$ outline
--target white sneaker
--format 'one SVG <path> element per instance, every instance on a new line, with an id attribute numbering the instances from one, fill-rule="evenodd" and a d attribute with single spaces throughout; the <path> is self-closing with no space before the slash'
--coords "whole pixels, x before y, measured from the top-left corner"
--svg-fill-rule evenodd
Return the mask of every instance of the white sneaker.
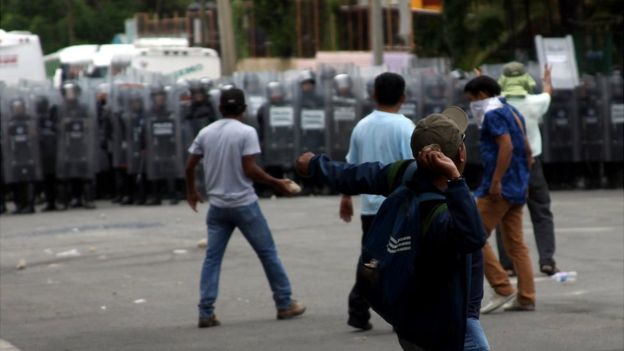
<path id="1" fill-rule="evenodd" d="M 483 314 L 487 314 L 492 312 L 503 306 L 506 303 L 510 301 L 515 298 L 517 293 L 515 292 L 510 295 L 506 296 L 500 295 L 494 292 L 490 299 L 488 303 L 483 306 L 480 311 Z"/>

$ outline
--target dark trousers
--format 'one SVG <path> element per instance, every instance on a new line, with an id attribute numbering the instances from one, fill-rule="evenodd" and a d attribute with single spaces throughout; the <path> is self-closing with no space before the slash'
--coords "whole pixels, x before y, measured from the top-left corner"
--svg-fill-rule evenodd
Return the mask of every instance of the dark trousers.
<path id="1" fill-rule="evenodd" d="M 19 211 L 29 209 L 34 210 L 35 195 L 34 190 L 34 182 L 18 182 L 13 184 L 12 183 L 13 193 L 13 199 L 17 210 Z"/>
<path id="2" fill-rule="evenodd" d="M 55 174 L 45 174 L 43 181 L 43 190 L 46 200 L 47 205 L 51 207 L 55 206 L 57 195 L 57 191 L 58 183 Z"/>
<path id="3" fill-rule="evenodd" d="M 530 215 L 539 256 L 539 265 L 554 265 L 555 242 L 553 216 L 550 207 L 551 202 L 548 185 L 544 176 L 542 168 L 542 162 L 540 157 L 536 157 L 535 162 L 531 170 L 529 182 L 529 194 L 527 204 Z M 513 269 L 513 265 L 510 260 L 505 251 L 501 237 L 501 231 L 498 226 L 496 229 L 496 236 L 499 258 L 502 266 L 506 269 Z"/>
<path id="4" fill-rule="evenodd" d="M 367 323 L 371 316 L 369 311 L 370 305 L 361 295 L 356 287 L 355 283 L 349 295 L 348 301 L 349 309 L 349 318 L 361 323 Z M 366 238 L 375 217 L 374 215 L 361 215 L 362 231 L 362 246 Z M 358 266 L 359 264 L 360 258 L 358 258 Z"/>

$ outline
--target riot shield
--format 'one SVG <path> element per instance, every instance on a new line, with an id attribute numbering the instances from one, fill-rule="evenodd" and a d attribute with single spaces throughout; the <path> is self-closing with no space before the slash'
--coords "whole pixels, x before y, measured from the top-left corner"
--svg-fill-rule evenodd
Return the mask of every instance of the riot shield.
<path id="1" fill-rule="evenodd" d="M 449 104 L 449 86 L 447 77 L 439 75 L 423 76 L 423 117 L 433 113 L 439 113 L 445 109 Z"/>
<path id="2" fill-rule="evenodd" d="M 624 159 L 624 81 L 622 78 L 620 71 L 614 71 L 612 75 L 608 79 L 605 79 L 606 91 L 608 91 L 608 101 L 606 105 L 608 116 L 609 114 L 608 129 L 610 145 L 608 145 L 607 160 L 621 163 Z"/>
<path id="3" fill-rule="evenodd" d="M 247 72 L 242 74 L 240 86 L 242 86 L 246 96 L 247 109 L 245 113 L 244 120 L 245 123 L 253 127 L 258 131 L 260 127 L 257 122 L 257 115 L 260 109 L 266 101 L 266 96 L 263 91 L 263 87 L 270 81 L 270 76 L 267 72 L 261 73 L 249 73 Z"/>
<path id="4" fill-rule="evenodd" d="M 98 130 L 93 101 L 89 100 L 81 92 L 81 87 L 73 82 L 64 85 L 63 96 L 59 110 L 57 169 L 57 178 L 62 179 L 76 178 L 81 179 L 93 179 L 97 170 L 97 159 L 96 154 Z"/>
<path id="5" fill-rule="evenodd" d="M 218 119 L 217 111 L 208 94 L 203 87 L 200 82 L 191 82 L 189 87 L 188 96 L 186 91 L 182 90 L 178 90 L 176 94 L 180 97 L 179 105 L 180 119 L 182 122 L 182 129 L 183 147 L 188 148 L 198 134 L 200 130 Z"/>
<path id="6" fill-rule="evenodd" d="M 323 153 L 327 151 L 328 137 L 326 131 L 326 110 L 323 96 L 319 94 L 315 79 L 313 74 L 308 74 L 304 71 L 297 86 L 295 104 L 296 138 L 296 153 L 311 151 L 317 153 Z"/>
<path id="7" fill-rule="evenodd" d="M 604 143 L 609 142 L 605 134 L 607 118 L 602 107 L 607 104 L 606 99 L 607 95 L 598 82 L 598 77 L 586 75 L 582 77 L 580 87 L 577 89 L 580 101 L 579 105 L 580 139 L 578 142 L 581 146 L 581 160 L 586 161 L 601 162 L 605 160 L 605 148 Z"/>
<path id="8" fill-rule="evenodd" d="M 120 83 L 112 85 L 109 101 L 110 108 L 107 117 L 107 126 L 106 137 L 108 144 L 108 149 L 110 150 L 112 158 L 112 168 L 118 168 L 125 167 L 127 162 L 127 141 L 126 130 L 123 119 L 123 115 L 128 103 L 129 86 L 125 83 Z"/>
<path id="9" fill-rule="evenodd" d="M 41 180 L 42 176 L 41 160 L 39 150 L 39 140 L 37 120 L 34 113 L 33 106 L 25 91 L 5 88 L 2 95 L 1 125 L 2 155 L 3 160 L 2 164 L 3 168 L 4 182 L 8 184 L 26 182 L 32 182 Z"/>
<path id="10" fill-rule="evenodd" d="M 146 146 L 145 135 L 145 128 L 146 124 L 145 119 L 146 112 L 145 111 L 144 89 L 137 87 L 128 91 L 121 117 L 124 132 L 125 150 L 125 155 L 127 170 L 128 174 L 135 175 L 144 173 L 146 168 L 146 155 L 145 150 Z"/>
<path id="11" fill-rule="evenodd" d="M 182 178 L 183 174 L 182 161 L 183 157 L 182 148 L 182 135 L 179 120 L 176 116 L 177 110 L 176 101 L 179 101 L 180 97 L 178 93 L 166 90 L 162 87 L 153 87 L 147 99 L 146 130 L 146 167 L 148 180 L 161 180 Z"/>
<path id="12" fill-rule="evenodd" d="M 421 109 L 422 105 L 421 90 L 422 90 L 420 85 L 421 81 L 420 77 L 414 72 L 407 72 L 404 76 L 406 81 L 405 94 L 406 98 L 400 109 L 399 113 L 403 115 L 411 120 L 416 123 L 423 117 Z"/>
<path id="13" fill-rule="evenodd" d="M 578 142 L 580 139 L 578 127 L 578 108 L 577 93 L 573 90 L 556 90 L 553 94 L 550 108 L 544 120 L 543 141 L 543 156 L 544 162 L 578 162 L 580 159 L 580 146 Z"/>
<path id="14" fill-rule="evenodd" d="M 287 99 L 285 90 L 283 86 L 280 82 L 271 82 L 267 84 L 267 101 L 262 107 L 258 116 L 258 121 L 261 128 L 260 138 L 263 149 L 263 164 L 267 167 L 280 167 L 283 169 L 288 169 L 292 168 L 292 162 L 295 155 L 295 111 L 290 100 Z"/>
<path id="15" fill-rule="evenodd" d="M 355 85 L 351 77 L 346 74 L 339 74 L 334 79 L 334 89 L 331 100 L 330 117 L 330 137 L 331 145 L 330 154 L 332 159 L 337 160 L 344 160 L 349 149 L 351 133 L 357 123 L 362 116 L 361 107 L 361 101 L 356 93 Z"/>
<path id="16" fill-rule="evenodd" d="M 57 171 L 58 137 L 58 120 L 59 106 L 61 99 L 56 89 L 50 88 L 31 89 L 30 94 L 30 100 L 33 106 L 34 115 L 37 120 L 39 135 L 39 146 L 42 170 L 43 175 L 55 175 Z"/>

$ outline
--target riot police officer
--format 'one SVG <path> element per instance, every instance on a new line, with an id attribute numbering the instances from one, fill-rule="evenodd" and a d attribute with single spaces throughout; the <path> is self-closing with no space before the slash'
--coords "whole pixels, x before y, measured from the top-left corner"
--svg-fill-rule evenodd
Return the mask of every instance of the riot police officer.
<path id="1" fill-rule="evenodd" d="M 359 119 L 361 106 L 354 92 L 352 78 L 347 74 L 339 74 L 334 77 L 334 93 L 331 100 L 332 104 L 331 123 L 331 145 L 330 154 L 333 160 L 344 160 L 348 151 L 351 132 Z"/>
<path id="2" fill-rule="evenodd" d="M 34 185 L 41 177 L 39 150 L 36 123 L 33 117 L 26 112 L 26 103 L 23 97 L 14 97 L 9 103 L 9 112 L 3 121 L 3 163 L 6 183 L 12 187 L 15 206 L 14 214 L 30 214 L 35 212 L 34 205 L 35 192 Z"/>
<path id="3" fill-rule="evenodd" d="M 168 105 L 168 93 L 162 85 L 153 85 L 150 90 L 150 108 L 147 114 L 146 121 L 147 149 L 147 176 L 150 183 L 150 192 L 152 197 L 146 204 L 151 205 L 161 205 L 163 191 L 166 187 L 172 205 L 178 203 L 178 196 L 176 190 L 176 179 L 182 178 L 182 169 L 181 134 L 178 120 Z"/>
<path id="4" fill-rule="evenodd" d="M 267 173 L 276 178 L 283 178 L 286 172 L 290 170 L 295 152 L 294 137 L 294 110 L 291 102 L 287 97 L 286 90 L 283 84 L 277 81 L 272 81 L 267 84 L 266 88 L 267 100 L 258 111 L 257 115 L 257 119 L 259 127 L 258 132 L 262 150 L 262 162 Z M 270 196 L 271 190 L 267 187 L 259 184 L 255 187 L 260 196 Z"/>
<path id="5" fill-rule="evenodd" d="M 146 203 L 147 192 L 146 165 L 145 114 L 143 97 L 139 91 L 133 91 L 129 93 L 122 116 L 124 131 L 124 136 L 126 147 L 124 150 L 126 152 L 125 169 L 120 179 L 122 197 L 121 204 L 126 205 L 134 203 L 141 205 Z"/>
<path id="6" fill-rule="evenodd" d="M 57 189 L 58 185 L 56 174 L 57 142 L 57 134 L 58 130 L 56 111 L 56 106 L 50 106 L 49 97 L 44 95 L 36 95 L 34 98 L 34 106 L 39 128 L 39 141 L 43 178 L 43 191 L 45 198 L 46 204 L 43 209 L 44 212 L 56 210 Z"/>
<path id="7" fill-rule="evenodd" d="M 63 181 L 62 192 L 62 200 L 64 207 L 83 207 L 89 209 L 94 209 L 93 196 L 93 181 L 95 176 L 97 160 L 96 156 L 97 140 L 98 133 L 95 112 L 89 109 L 87 104 L 81 101 L 81 89 L 76 83 L 66 82 L 61 89 L 64 96 L 63 104 L 60 110 L 58 155 L 57 160 L 57 176 Z"/>
<path id="8" fill-rule="evenodd" d="M 191 103 L 184 121 L 185 125 L 189 128 L 188 132 L 190 137 L 185 137 L 185 146 L 190 145 L 189 141 L 192 141 L 202 128 L 217 120 L 217 112 L 208 95 L 208 94 L 203 85 L 200 81 L 191 81 L 189 85 L 191 96 Z"/>

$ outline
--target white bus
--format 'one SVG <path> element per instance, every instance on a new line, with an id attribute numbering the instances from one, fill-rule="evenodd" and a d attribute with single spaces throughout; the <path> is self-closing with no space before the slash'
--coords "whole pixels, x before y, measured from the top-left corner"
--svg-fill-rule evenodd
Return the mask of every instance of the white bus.
<path id="1" fill-rule="evenodd" d="M 8 85 L 16 85 L 20 80 L 39 81 L 45 81 L 46 77 L 43 56 L 41 47 L 39 37 L 29 32 L 19 31 L 6 32 L 0 28 L 0 81 L 4 82 Z"/>

